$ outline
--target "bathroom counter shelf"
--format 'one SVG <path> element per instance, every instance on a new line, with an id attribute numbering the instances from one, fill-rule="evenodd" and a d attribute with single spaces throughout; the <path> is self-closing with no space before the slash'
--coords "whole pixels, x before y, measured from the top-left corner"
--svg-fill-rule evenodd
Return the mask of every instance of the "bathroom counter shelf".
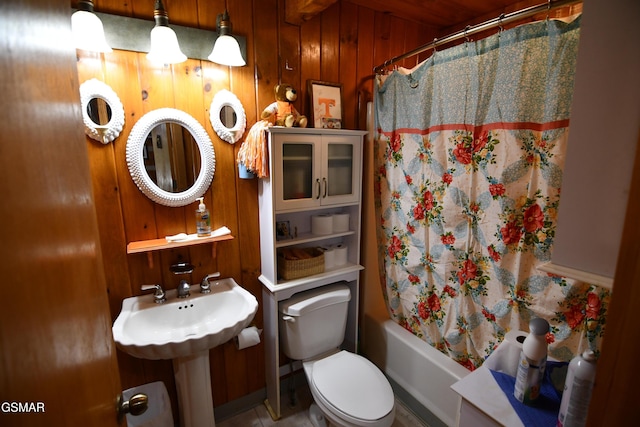
<path id="1" fill-rule="evenodd" d="M 215 235 L 203 237 L 191 236 L 187 239 L 178 241 L 173 241 L 171 242 L 164 238 L 130 242 L 127 246 L 127 254 L 147 253 L 149 268 L 153 268 L 153 262 L 152 251 L 162 250 L 211 243 L 212 245 L 212 255 L 215 259 L 216 255 L 217 243 L 225 241 L 233 240 L 234 236 L 230 234 Z"/>
<path id="2" fill-rule="evenodd" d="M 334 233 L 327 235 L 320 235 L 308 233 L 297 235 L 299 236 L 288 239 L 280 240 L 275 243 L 275 247 L 278 248 L 309 243 L 327 240 L 333 238 L 337 238 L 352 235 L 356 233 L 353 231 L 344 231 L 346 232 Z"/>
<path id="3" fill-rule="evenodd" d="M 263 275 L 259 276 L 260 281 L 272 294 L 276 295 L 277 302 L 289 298 L 295 293 L 325 285 L 341 281 L 353 281 L 357 279 L 360 271 L 364 269 L 362 265 L 348 263 L 342 266 L 337 267 L 330 270 L 326 270 L 322 273 L 291 280 L 280 280 L 276 283 L 272 283 Z"/>

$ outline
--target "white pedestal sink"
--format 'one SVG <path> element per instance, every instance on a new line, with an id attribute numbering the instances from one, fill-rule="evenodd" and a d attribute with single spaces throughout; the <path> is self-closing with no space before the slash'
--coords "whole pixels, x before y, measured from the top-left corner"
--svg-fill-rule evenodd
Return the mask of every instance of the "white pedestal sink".
<path id="1" fill-rule="evenodd" d="M 162 304 L 153 303 L 153 295 L 145 295 L 123 299 L 122 309 L 113 326 L 113 335 L 118 348 L 135 357 L 154 360 L 172 358 L 178 396 L 178 404 L 182 427 L 215 427 L 210 374 L 209 349 L 230 340 L 248 326 L 253 319 L 258 307 L 256 298 L 230 278 L 211 283 L 211 293 L 202 294 L 198 284 L 190 287 L 191 296 L 178 300 L 175 289 L 166 292 L 167 301 Z"/>

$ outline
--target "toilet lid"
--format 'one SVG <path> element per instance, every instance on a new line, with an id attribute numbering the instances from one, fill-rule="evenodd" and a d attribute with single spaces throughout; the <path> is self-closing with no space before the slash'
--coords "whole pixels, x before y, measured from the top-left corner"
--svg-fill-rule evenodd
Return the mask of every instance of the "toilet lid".
<path id="1" fill-rule="evenodd" d="M 333 355 L 320 360 L 314 363 L 312 378 L 317 391 L 336 408 L 348 415 L 363 420 L 375 420 L 383 418 L 393 409 L 394 403 L 393 391 L 387 379 L 375 365 L 363 357 L 346 351 L 342 351 Z"/>

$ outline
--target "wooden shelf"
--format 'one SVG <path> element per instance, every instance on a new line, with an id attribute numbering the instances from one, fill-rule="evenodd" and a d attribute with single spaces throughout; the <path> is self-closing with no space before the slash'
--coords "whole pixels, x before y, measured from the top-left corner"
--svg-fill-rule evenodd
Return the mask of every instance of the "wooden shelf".
<path id="1" fill-rule="evenodd" d="M 234 239 L 234 235 L 229 234 L 221 236 L 216 236 L 198 237 L 181 241 L 169 242 L 164 238 L 141 241 L 130 242 L 127 246 L 127 253 L 130 254 L 146 252 L 158 250 L 169 249 L 208 243 L 215 243 Z"/>
<path id="2" fill-rule="evenodd" d="M 153 258 L 151 252 L 153 251 L 171 249 L 191 246 L 203 244 L 212 244 L 212 257 L 215 258 L 216 254 L 217 243 L 225 241 L 233 240 L 234 236 L 229 233 L 225 234 L 217 234 L 215 230 L 211 236 L 199 237 L 196 234 L 188 235 L 187 239 L 183 240 L 170 242 L 163 238 L 130 242 L 127 246 L 127 254 L 146 253 L 148 260 L 149 268 L 153 268 Z"/>

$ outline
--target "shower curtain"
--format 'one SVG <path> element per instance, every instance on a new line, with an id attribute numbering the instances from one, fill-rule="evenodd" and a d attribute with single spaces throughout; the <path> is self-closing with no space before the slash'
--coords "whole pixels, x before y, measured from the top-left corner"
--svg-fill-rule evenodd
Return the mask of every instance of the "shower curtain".
<path id="1" fill-rule="evenodd" d="M 382 287 L 390 316 L 407 329 L 472 371 L 496 348 L 510 329 L 527 330 L 531 317 L 543 317 L 550 322 L 550 356 L 565 361 L 587 346 L 597 351 L 602 334 L 609 295 L 604 289 L 538 271 L 539 264 L 549 261 L 561 191 L 562 172 L 567 142 L 580 19 L 567 22 L 552 20 L 524 25 L 475 42 L 471 41 L 434 54 L 413 70 L 398 69 L 376 84 L 375 197 Z"/>

